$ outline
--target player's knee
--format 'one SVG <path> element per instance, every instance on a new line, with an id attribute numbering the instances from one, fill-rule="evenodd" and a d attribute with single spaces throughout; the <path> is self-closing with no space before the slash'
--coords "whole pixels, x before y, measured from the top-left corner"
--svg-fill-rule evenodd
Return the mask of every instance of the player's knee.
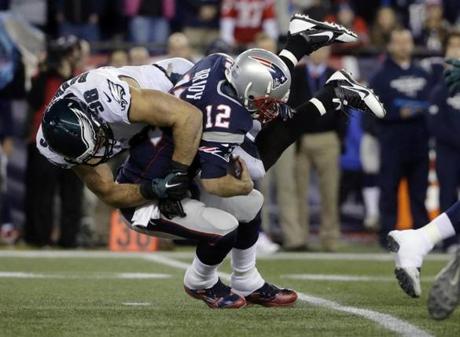
<path id="1" fill-rule="evenodd" d="M 241 205 L 243 207 L 239 210 L 237 218 L 241 222 L 249 222 L 253 220 L 257 215 L 260 211 L 263 205 L 264 199 L 263 195 L 257 190 L 253 189 L 246 197 L 244 201 Z"/>
<path id="2" fill-rule="evenodd" d="M 232 232 L 236 230 L 238 226 L 238 220 L 234 216 L 229 213 L 219 209 L 213 208 L 205 208 L 202 214 L 203 218 L 207 220 L 212 227 L 213 232 L 218 235 L 223 236 L 227 235 Z"/>

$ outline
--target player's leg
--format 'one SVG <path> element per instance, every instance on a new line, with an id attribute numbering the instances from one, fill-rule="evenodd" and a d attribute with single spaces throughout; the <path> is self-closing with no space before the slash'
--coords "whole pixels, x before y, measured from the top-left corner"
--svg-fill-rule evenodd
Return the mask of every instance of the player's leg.
<path id="1" fill-rule="evenodd" d="M 232 251 L 232 267 L 233 271 L 231 279 L 231 284 L 233 292 L 245 297 L 249 303 L 260 304 L 266 306 L 280 306 L 292 304 L 296 301 L 297 295 L 294 291 L 287 289 L 281 289 L 266 282 L 257 269 L 256 264 L 256 243 L 258 238 L 261 225 L 260 211 L 263 204 L 263 195 L 254 189 L 249 195 L 226 198 L 221 198 L 205 193 L 202 194 L 201 198 L 207 205 L 222 209 L 234 215 L 240 222 L 236 234 L 236 239 Z"/>
<path id="2" fill-rule="evenodd" d="M 460 303 L 460 249 L 458 249 L 455 255 L 436 277 L 435 281 L 429 293 L 428 300 L 428 310 L 431 317 L 439 320 L 447 318 L 456 308 Z"/>
<path id="3" fill-rule="evenodd" d="M 143 206 L 135 210 L 122 210 L 123 217 L 130 228 L 141 233 L 152 236 L 172 238 L 183 238 L 198 241 L 196 255 L 191 265 L 185 273 L 184 282 L 185 291 L 191 296 L 204 301 L 211 308 L 239 308 L 247 304 L 244 298 L 231 292 L 231 288 L 222 283 L 218 277 L 217 271 L 218 267 L 233 246 L 235 239 L 238 222 L 234 216 L 222 210 L 205 206 L 202 202 L 191 199 L 183 199 L 182 204 L 186 216 L 169 219 L 162 217 L 150 220 L 156 209 L 154 205 Z"/>
<path id="4" fill-rule="evenodd" d="M 214 308 L 226 309 L 231 308 L 240 308 L 246 305 L 244 297 L 234 293 L 230 287 L 220 281 L 217 271 L 218 267 L 231 250 L 236 238 L 236 231 L 234 231 L 214 242 L 210 242 L 206 240 L 200 241 L 197 246 L 196 255 L 192 263 L 185 273 L 184 280 L 184 288 L 187 294 L 194 298 L 204 301 L 209 307 Z"/>
<path id="5" fill-rule="evenodd" d="M 445 212 L 441 214 L 426 225 L 416 230 L 393 231 L 389 233 L 388 240 L 391 250 L 397 253 L 395 256 L 396 270 L 396 274 L 402 288 L 409 296 L 416 297 L 420 296 L 421 292 L 419 273 L 419 269 L 421 268 L 425 255 L 432 250 L 435 245 L 446 239 L 451 237 L 460 232 L 460 201 L 453 205 Z"/>
<path id="6" fill-rule="evenodd" d="M 232 267 L 233 271 L 231 279 L 232 290 L 236 293 L 245 297 L 248 303 L 262 305 L 267 307 L 284 306 L 293 304 L 297 299 L 297 295 L 295 291 L 288 289 L 283 289 L 276 286 L 265 281 L 259 272 L 256 266 L 256 242 L 258 238 L 261 223 L 260 212 L 256 218 L 247 223 L 241 223 L 237 231 L 236 241 L 232 250 Z"/>
<path id="7" fill-rule="evenodd" d="M 324 46 L 336 43 L 341 43 L 354 42 L 358 39 L 357 35 L 353 32 L 340 25 L 317 21 L 307 16 L 299 14 L 296 14 L 291 17 L 288 33 L 288 37 L 286 45 L 279 54 L 280 58 L 284 61 L 292 73 L 295 66 L 301 58 Z"/>
<path id="8" fill-rule="evenodd" d="M 295 108 L 295 112 L 291 118 L 285 121 L 279 118 L 275 119 L 263 128 L 258 134 L 255 141 L 259 154 L 266 171 L 278 160 L 284 150 L 296 141 L 305 132 L 305 128 L 310 124 L 319 122 L 322 116 L 326 113 L 343 113 L 338 111 L 344 107 L 348 107 L 356 109 L 381 117 L 385 116 L 385 110 L 378 97 L 374 94 L 372 90 L 358 83 L 346 72 L 342 70 L 334 73 L 328 80 L 323 88 L 318 92 L 314 98 Z"/>

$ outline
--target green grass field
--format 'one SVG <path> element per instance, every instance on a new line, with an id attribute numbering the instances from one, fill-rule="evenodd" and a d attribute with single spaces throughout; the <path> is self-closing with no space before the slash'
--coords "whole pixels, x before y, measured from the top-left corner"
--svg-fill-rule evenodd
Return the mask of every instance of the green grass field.
<path id="1" fill-rule="evenodd" d="M 238 310 L 221 311 L 208 309 L 202 302 L 189 298 L 182 288 L 183 268 L 192 258 L 191 252 L 143 254 L 111 254 L 104 252 L 43 251 L 0 251 L 0 337 L 63 336 L 214 336 L 249 336 L 253 337 L 286 336 L 460 336 L 460 309 L 447 320 L 440 322 L 429 319 L 426 308 L 426 295 L 434 277 L 446 262 L 447 257 L 435 256 L 425 263 L 423 271 L 423 296 L 419 299 L 412 299 L 403 294 L 393 278 L 393 263 L 386 254 L 283 254 L 258 261 L 259 269 L 266 279 L 279 285 L 293 288 L 302 293 L 300 301 L 292 308 L 266 308 L 253 306 Z M 229 267 L 227 262 L 221 271 L 229 273 Z"/>

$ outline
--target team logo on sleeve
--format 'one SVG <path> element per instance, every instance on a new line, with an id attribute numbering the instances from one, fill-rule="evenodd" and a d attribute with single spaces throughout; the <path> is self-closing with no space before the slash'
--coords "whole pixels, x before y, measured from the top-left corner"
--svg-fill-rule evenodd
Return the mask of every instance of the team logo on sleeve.
<path id="1" fill-rule="evenodd" d="M 273 89 L 275 89 L 286 82 L 287 78 L 282 70 L 275 64 L 265 59 L 258 57 L 254 56 L 250 56 L 250 57 L 264 66 L 268 68 L 269 72 L 273 79 Z"/>
<path id="2" fill-rule="evenodd" d="M 126 99 L 125 98 L 126 94 L 125 90 L 122 85 L 118 84 L 115 83 L 109 80 L 107 80 L 109 89 L 112 97 L 114 101 L 120 104 L 122 110 L 126 110 L 125 109 L 128 103 Z"/>

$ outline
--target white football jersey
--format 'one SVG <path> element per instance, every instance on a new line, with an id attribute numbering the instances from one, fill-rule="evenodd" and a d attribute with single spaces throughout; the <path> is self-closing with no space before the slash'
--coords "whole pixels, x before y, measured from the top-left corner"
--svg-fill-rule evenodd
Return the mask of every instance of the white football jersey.
<path id="1" fill-rule="evenodd" d="M 129 140 L 148 125 L 141 123 L 131 123 L 129 119 L 129 112 L 131 101 L 130 89 L 128 83 L 119 78 L 128 77 L 136 81 L 142 89 L 151 89 L 167 92 L 174 86 L 168 76 L 170 73 L 184 74 L 194 65 L 187 60 L 180 58 L 172 58 L 157 62 L 153 65 L 129 66 L 119 68 L 109 67 L 102 67 L 86 72 L 63 83 L 53 99 L 58 99 L 71 94 L 88 105 L 91 110 L 97 112 L 102 120 L 106 121 L 112 130 L 116 142 L 113 151 L 112 157 L 129 147 Z M 47 145 L 40 126 L 36 139 L 37 148 L 49 161 L 60 166 L 68 168 L 75 165 L 66 161 L 63 156 L 52 151 Z"/>

